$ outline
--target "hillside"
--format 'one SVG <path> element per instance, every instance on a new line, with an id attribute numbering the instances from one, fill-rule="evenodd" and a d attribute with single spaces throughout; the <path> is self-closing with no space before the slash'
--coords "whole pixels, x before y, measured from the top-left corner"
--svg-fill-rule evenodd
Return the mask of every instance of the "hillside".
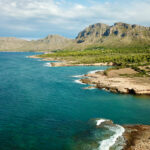
<path id="1" fill-rule="evenodd" d="M 37 40 L 36 41 L 32 41 L 28 44 L 30 45 L 27 45 L 27 49 L 30 49 L 28 48 L 35 50 L 35 51 L 54 50 L 64 49 L 66 47 L 73 42 L 72 41 L 72 40 L 61 36 L 59 35 L 48 35 L 46 38 Z"/>
<path id="2" fill-rule="evenodd" d="M 132 47 L 137 46 L 135 47 L 141 46 L 139 47 L 146 46 L 150 46 L 150 27 L 146 27 L 137 25 L 132 25 L 124 23 L 118 22 L 120 23 L 116 23 L 112 26 L 111 26 L 104 24 L 99 23 L 92 25 L 80 32 L 76 38 L 76 42 L 82 45 L 89 45 L 96 44 L 101 46 L 110 47 Z"/>
<path id="3" fill-rule="evenodd" d="M 44 51 L 54 50 L 63 49 L 63 48 L 68 46 L 71 42 L 72 44 L 72 40 L 58 35 L 48 35 L 47 37 L 42 39 L 29 41 L 12 37 L 11 38 L 9 37 L 0 38 L 0 50 L 3 51 L 42 51 L 46 50 Z"/>
<path id="4" fill-rule="evenodd" d="M 22 47 L 24 47 L 29 44 L 29 42 L 25 40 L 13 37 L 0 37 L 0 50 L 3 51 L 3 50 L 6 51 L 18 51 L 22 49 Z"/>

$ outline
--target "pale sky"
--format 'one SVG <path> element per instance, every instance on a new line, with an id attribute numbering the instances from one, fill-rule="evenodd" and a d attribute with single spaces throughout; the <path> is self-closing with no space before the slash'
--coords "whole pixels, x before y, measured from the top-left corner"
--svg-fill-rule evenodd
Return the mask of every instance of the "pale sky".
<path id="1" fill-rule="evenodd" d="M 91 24 L 99 23 L 104 23 L 112 26 L 116 22 L 122 22 L 147 26 L 150 26 L 150 0 L 0 0 L 0 37 L 17 37 L 31 39 L 43 38 L 50 34 L 59 34 L 66 37 L 73 38 L 77 36 L 78 32 L 82 30 Z"/>

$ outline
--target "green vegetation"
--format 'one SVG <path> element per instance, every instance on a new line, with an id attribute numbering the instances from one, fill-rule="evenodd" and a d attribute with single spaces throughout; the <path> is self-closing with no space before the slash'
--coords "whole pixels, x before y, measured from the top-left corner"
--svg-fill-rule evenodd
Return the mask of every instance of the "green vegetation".
<path id="1" fill-rule="evenodd" d="M 39 55 L 40 57 L 45 58 L 49 57 L 57 59 L 58 58 L 61 60 L 73 61 L 76 63 L 86 63 L 84 64 L 93 63 L 108 62 L 112 62 L 119 66 L 133 66 L 144 65 L 150 62 L 150 48 L 148 47 L 142 48 L 129 48 L 115 49 L 111 49 L 100 47 L 94 47 L 96 48 L 82 50 L 78 51 L 71 51 L 63 50 L 65 51 L 60 51 L 53 53 L 41 55 Z"/>
<path id="2" fill-rule="evenodd" d="M 113 69 L 118 69 L 122 68 L 129 67 L 133 69 L 138 72 L 138 73 L 133 76 L 149 76 L 150 74 L 150 70 L 148 65 L 150 64 L 150 47 L 138 48 L 140 47 L 128 48 L 112 48 L 98 47 L 94 46 L 96 47 L 90 47 L 84 50 L 72 51 L 67 50 L 61 51 L 57 51 L 52 53 L 40 55 L 38 55 L 42 58 L 52 58 L 56 60 L 68 61 L 68 62 L 76 64 L 84 64 L 101 63 L 105 63 L 105 62 L 109 63 L 111 62 L 115 64 L 115 68 Z M 142 66 L 146 68 L 142 69 L 141 70 L 140 66 L 142 67 Z M 107 70 L 103 73 L 107 75 Z"/>

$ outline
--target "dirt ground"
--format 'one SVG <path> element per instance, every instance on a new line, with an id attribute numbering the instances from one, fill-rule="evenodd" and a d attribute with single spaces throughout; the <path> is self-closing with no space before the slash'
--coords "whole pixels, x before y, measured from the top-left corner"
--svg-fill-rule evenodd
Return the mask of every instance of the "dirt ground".
<path id="1" fill-rule="evenodd" d="M 128 74 L 129 75 L 138 73 L 138 72 L 130 68 L 122 68 L 124 69 L 111 70 L 107 71 L 107 76 L 110 77 L 119 77 L 121 75 Z"/>

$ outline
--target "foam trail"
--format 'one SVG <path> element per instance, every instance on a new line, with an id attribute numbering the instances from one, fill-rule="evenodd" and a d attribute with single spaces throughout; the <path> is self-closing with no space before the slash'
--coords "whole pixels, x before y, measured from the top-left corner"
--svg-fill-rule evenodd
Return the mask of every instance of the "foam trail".
<path id="1" fill-rule="evenodd" d="M 122 126 L 118 125 L 117 125 L 113 127 L 107 126 L 106 127 L 110 130 L 116 133 L 113 135 L 108 139 L 104 140 L 98 143 L 101 145 L 99 146 L 98 150 L 109 150 L 111 146 L 112 147 L 114 145 L 118 138 L 122 136 L 125 131 L 125 130 Z"/>
<path id="2" fill-rule="evenodd" d="M 88 74 L 92 74 L 100 71 L 105 71 L 103 70 L 92 70 L 94 71 L 89 71 Z"/>
<path id="3" fill-rule="evenodd" d="M 75 75 L 71 77 L 79 78 L 84 77 L 84 75 Z"/>
<path id="4" fill-rule="evenodd" d="M 49 67 L 51 67 L 52 66 L 50 62 L 46 63 L 45 62 L 44 66 Z"/>
<path id="5" fill-rule="evenodd" d="M 86 83 L 82 83 L 80 80 L 76 80 L 73 82 L 80 84 L 84 84 Z"/>
<path id="6" fill-rule="evenodd" d="M 87 89 L 88 90 L 93 90 L 98 88 L 92 87 Z"/>
<path id="7" fill-rule="evenodd" d="M 39 61 L 43 61 L 40 59 L 36 60 Z"/>

